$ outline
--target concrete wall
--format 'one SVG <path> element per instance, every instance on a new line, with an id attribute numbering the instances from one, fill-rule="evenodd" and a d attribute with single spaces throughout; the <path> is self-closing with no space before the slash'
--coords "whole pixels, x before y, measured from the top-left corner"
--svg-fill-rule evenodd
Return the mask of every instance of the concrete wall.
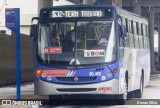
<path id="1" fill-rule="evenodd" d="M 0 34 L 0 86 L 4 85 L 15 84 L 16 82 L 16 63 L 16 42 L 15 35 L 11 36 L 6 35 L 2 34 Z M 21 49 L 21 82 L 33 81 L 34 71 L 33 54 L 33 43 L 29 36 L 21 34 L 21 41 L 20 45 Z"/>
<path id="2" fill-rule="evenodd" d="M 60 1 L 54 0 L 53 2 L 53 6 L 68 5 L 75 5 L 75 4 L 65 0 L 58 0 Z"/>

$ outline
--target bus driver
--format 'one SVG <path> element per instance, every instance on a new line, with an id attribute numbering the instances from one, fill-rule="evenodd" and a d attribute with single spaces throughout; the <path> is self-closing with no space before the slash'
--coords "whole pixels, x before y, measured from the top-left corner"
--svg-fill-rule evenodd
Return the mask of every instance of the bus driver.
<path id="1" fill-rule="evenodd" d="M 105 29 L 101 29 L 101 35 L 100 39 L 98 43 L 98 45 L 106 45 L 108 43 L 108 39 L 110 34 L 110 31 Z"/>

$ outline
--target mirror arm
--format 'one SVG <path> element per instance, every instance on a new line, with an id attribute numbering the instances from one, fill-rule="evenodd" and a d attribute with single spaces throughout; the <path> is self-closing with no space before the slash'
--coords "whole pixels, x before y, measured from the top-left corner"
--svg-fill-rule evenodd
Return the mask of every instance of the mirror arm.
<path id="1" fill-rule="evenodd" d="M 33 17 L 31 21 L 30 32 L 30 37 L 34 40 L 35 40 L 35 36 L 36 36 L 38 31 L 37 30 L 38 24 L 33 24 L 34 19 L 35 20 L 39 21 L 39 17 Z"/>

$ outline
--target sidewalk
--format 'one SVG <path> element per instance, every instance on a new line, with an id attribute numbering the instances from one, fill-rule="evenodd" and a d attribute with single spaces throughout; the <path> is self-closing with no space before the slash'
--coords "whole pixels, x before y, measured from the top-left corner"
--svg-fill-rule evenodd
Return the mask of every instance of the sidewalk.
<path id="1" fill-rule="evenodd" d="M 153 73 L 150 77 L 151 80 L 154 79 L 160 78 L 160 71 L 155 71 L 154 74 Z"/>

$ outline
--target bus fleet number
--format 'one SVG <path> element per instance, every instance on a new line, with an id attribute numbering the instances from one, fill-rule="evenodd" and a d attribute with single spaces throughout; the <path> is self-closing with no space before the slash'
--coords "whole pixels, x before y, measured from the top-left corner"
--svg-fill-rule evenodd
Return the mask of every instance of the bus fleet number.
<path id="1" fill-rule="evenodd" d="M 101 76 L 101 72 L 91 72 L 90 71 L 89 76 Z"/>

